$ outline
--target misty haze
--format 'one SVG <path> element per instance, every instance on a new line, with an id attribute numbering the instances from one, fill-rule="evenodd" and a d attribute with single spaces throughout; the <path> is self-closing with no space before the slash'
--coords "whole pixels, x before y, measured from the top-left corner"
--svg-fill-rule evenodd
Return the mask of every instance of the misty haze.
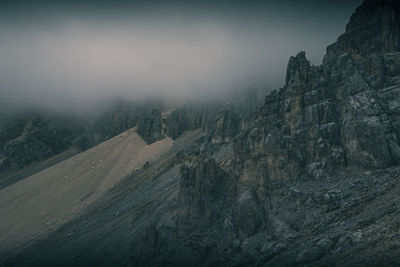
<path id="1" fill-rule="evenodd" d="M 42 107 L 73 107 L 92 104 L 110 97 L 138 98 L 161 94 L 171 98 L 225 97 L 227 93 L 256 84 L 262 84 L 271 89 L 281 87 L 284 83 L 285 70 L 288 57 L 304 49 L 313 64 L 320 64 L 326 48 L 342 32 L 347 18 L 359 1 L 324 8 L 329 2 L 300 5 L 291 1 L 275 2 L 269 1 L 250 4 L 240 3 L 209 3 L 180 5 L 176 3 L 134 5 L 117 1 L 116 7 L 122 10 L 112 12 L 112 4 L 96 5 L 95 1 L 87 7 L 46 3 L 49 7 L 31 4 L 32 7 L 10 9 L 8 16 L 4 16 L 0 29 L 0 58 L 1 108 Z"/>
<path id="2" fill-rule="evenodd" d="M 7 0 L 0 3 L 0 267 L 29 266 L 398 266 L 400 261 L 400 78 L 400 0 L 395 0 L 249 0 L 180 1 L 104 0 L 39 0 L 35 1 Z"/>

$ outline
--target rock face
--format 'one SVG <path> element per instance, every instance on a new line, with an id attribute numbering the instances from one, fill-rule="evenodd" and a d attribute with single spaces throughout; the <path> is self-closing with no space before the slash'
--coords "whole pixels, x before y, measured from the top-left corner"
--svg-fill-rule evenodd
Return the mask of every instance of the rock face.
<path id="1" fill-rule="evenodd" d="M 221 143 L 230 142 L 240 131 L 241 127 L 244 123 L 240 123 L 247 117 L 241 117 L 237 109 L 234 105 L 226 105 L 222 107 L 217 116 L 213 130 L 209 131 L 212 136 L 214 142 L 223 142 Z"/>
<path id="2" fill-rule="evenodd" d="M 242 112 L 248 108 L 250 104 L 244 103 L 242 108 L 237 105 L 229 104 L 213 103 L 211 104 L 188 104 L 175 109 L 163 119 L 163 133 L 173 139 L 176 139 L 181 136 L 184 132 L 200 128 L 203 132 L 207 132 L 214 143 L 224 143 L 229 142 L 243 129 L 246 121 L 254 115 Z"/>
<path id="3" fill-rule="evenodd" d="M 209 126 L 209 122 L 212 121 L 211 117 L 215 110 L 207 106 L 200 106 L 187 104 L 176 109 L 169 115 L 164 119 L 166 130 L 166 134 L 173 139 L 175 139 L 182 135 L 184 131 L 197 129 L 200 128 L 206 131 Z"/>
<path id="4" fill-rule="evenodd" d="M 190 165 L 185 164 L 181 166 L 181 174 L 180 189 L 178 200 L 178 235 L 184 236 L 194 231 L 205 231 L 199 227 L 221 224 L 220 220 L 229 194 L 229 177 L 212 158 L 201 158 Z"/>
<path id="5" fill-rule="evenodd" d="M 9 119 L 3 119 L 3 123 L 0 127 L 0 171 L 6 171 L 21 168 L 34 162 L 42 160 L 62 152 L 72 147 L 77 144 L 77 137 L 83 135 L 85 129 L 79 121 L 73 121 L 72 123 L 70 118 L 61 116 L 56 118 L 50 116 L 30 115 Z"/>
<path id="6" fill-rule="evenodd" d="M 341 36 L 336 43 L 330 46 L 321 66 L 311 66 L 303 52 L 289 59 L 285 86 L 267 96 L 255 127 L 242 134 L 237 143 L 238 154 L 246 154 L 239 159 L 244 162 L 247 158 L 264 157 L 269 178 L 295 178 L 305 173 L 318 177 L 336 168 L 383 168 L 399 163 L 399 142 L 400 90 L 399 85 L 400 73 L 398 67 L 400 58 L 398 37 L 400 33 L 398 1 L 367 1 L 355 12 L 346 28 L 346 33 Z"/>
<path id="7" fill-rule="evenodd" d="M 162 120 L 161 113 L 159 109 L 154 109 L 149 113 L 145 113 L 142 118 L 138 123 L 136 132 L 149 144 L 162 139 L 166 137 L 162 134 Z"/>
<path id="8" fill-rule="evenodd" d="M 346 28 L 346 33 L 340 36 L 337 42 L 329 47 L 328 48 L 328 52 L 338 52 L 343 51 L 348 53 L 357 52 L 365 55 L 375 53 L 386 53 L 400 50 L 400 19 L 398 14 L 400 9 L 400 3 L 396 0 L 367 0 L 361 5 L 352 16 Z"/>
<path id="9" fill-rule="evenodd" d="M 322 65 L 312 67 L 303 51 L 290 58 L 287 69 L 285 87 L 268 94 L 256 118 L 242 127 L 240 115 L 228 107 L 221 114 L 208 132 L 209 138 L 197 149 L 202 158 L 204 153 L 216 160 L 217 166 L 213 163 L 198 164 L 199 157 L 189 157 L 189 167 L 183 167 L 177 213 L 178 229 L 188 229 L 180 233 L 182 239 L 199 236 L 215 242 L 207 264 L 211 265 L 226 252 L 231 258 L 228 262 L 241 265 L 255 265 L 259 264 L 286 265 L 341 262 L 338 255 L 342 255 L 364 242 L 362 232 L 370 228 L 353 232 L 341 230 L 330 224 L 358 228 L 350 222 L 355 207 L 367 204 L 356 197 L 355 189 L 349 191 L 344 184 L 356 182 L 351 177 L 357 177 L 361 172 L 387 168 L 400 163 L 400 71 L 399 67 L 400 57 L 399 37 L 400 33 L 400 11 L 398 1 L 366 1 L 354 14 L 346 28 L 346 33 L 339 37 L 336 43 L 328 47 Z M 372 184 L 366 182 L 369 199 L 375 199 Z M 295 239 L 301 245 L 296 249 L 289 244 Z M 336 256 L 327 258 L 328 251 Z M 338 181 L 328 186 L 331 179 Z M 381 215 L 374 214 L 369 220 Z M 396 252 L 389 257 L 398 257 Z M 321 236 L 315 232 L 326 233 Z"/>

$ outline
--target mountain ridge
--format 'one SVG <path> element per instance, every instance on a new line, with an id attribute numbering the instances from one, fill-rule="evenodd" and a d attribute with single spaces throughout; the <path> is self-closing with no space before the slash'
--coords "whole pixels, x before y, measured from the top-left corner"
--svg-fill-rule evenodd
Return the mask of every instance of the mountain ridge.
<path id="1" fill-rule="evenodd" d="M 92 212 L 63 226 L 48 239 L 42 240 L 6 261 L 10 265 L 86 265 L 107 266 L 118 265 L 159 266 L 366 266 L 397 265 L 400 258 L 399 166 L 400 160 L 400 22 L 399 2 L 394 0 L 365 0 L 352 16 L 344 34 L 328 48 L 321 66 L 312 66 L 303 51 L 289 59 L 284 87 L 269 93 L 258 110 L 226 105 L 221 108 L 188 105 L 175 109 L 164 116 L 156 110 L 139 122 L 139 132 L 150 144 L 169 134 L 175 140 L 189 130 L 201 129 L 202 134 L 188 145 L 177 148 L 162 162 L 154 162 L 123 180 L 122 184 L 107 191 L 108 198 L 99 203 Z M 137 178 L 144 183 L 136 185 Z"/>

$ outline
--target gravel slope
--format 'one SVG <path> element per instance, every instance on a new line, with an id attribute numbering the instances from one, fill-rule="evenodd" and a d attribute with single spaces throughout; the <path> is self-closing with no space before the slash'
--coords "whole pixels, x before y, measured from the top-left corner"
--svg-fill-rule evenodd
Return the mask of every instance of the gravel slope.
<path id="1" fill-rule="evenodd" d="M 0 190 L 0 255 L 9 255 L 15 253 L 20 249 L 58 229 L 62 225 L 80 216 L 83 210 L 92 204 L 123 179 L 142 167 L 147 161 L 151 162 L 157 159 L 172 147 L 173 139 L 166 138 L 150 145 L 146 144 L 144 140 L 133 129 L 129 130 L 90 149 L 16 183 Z"/>

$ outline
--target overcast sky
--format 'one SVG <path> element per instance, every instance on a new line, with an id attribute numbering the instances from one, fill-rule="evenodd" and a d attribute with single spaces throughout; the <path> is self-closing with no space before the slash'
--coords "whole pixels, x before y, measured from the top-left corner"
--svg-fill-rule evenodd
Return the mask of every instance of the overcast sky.
<path id="1" fill-rule="evenodd" d="M 23 1 L 14 0 L 0 3 L 0 108 L 7 109 L 36 106 L 43 107 L 76 107 L 90 104 L 115 96 L 137 98 L 149 95 L 164 95 L 174 97 L 208 97 L 221 96 L 230 90 L 241 88 L 257 83 L 263 83 L 272 88 L 282 86 L 288 57 L 304 50 L 313 65 L 320 65 L 327 45 L 332 44 L 341 33 L 355 8 L 360 5 L 361 0 L 308 0 L 298 1 L 290 0 L 268 1 L 200 1 L 196 3 L 188 1 Z"/>

